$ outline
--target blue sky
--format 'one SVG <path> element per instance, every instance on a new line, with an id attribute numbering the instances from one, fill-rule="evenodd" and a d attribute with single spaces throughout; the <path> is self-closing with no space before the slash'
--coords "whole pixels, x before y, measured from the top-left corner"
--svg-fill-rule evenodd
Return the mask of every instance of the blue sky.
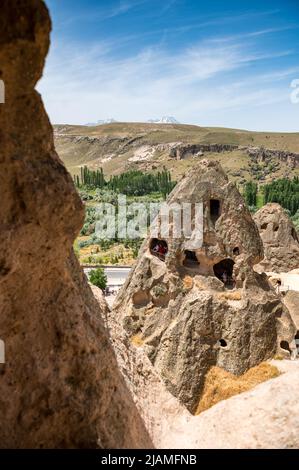
<path id="1" fill-rule="evenodd" d="M 51 119 L 53 123 L 82 124 L 112 117 L 119 121 L 142 121 L 167 115 L 173 116 L 182 123 L 261 130 L 286 131 L 299 131 L 299 104 L 292 103 L 290 99 L 292 80 L 299 79 L 299 0 L 250 0 L 86 0 L 47 0 L 53 23 L 51 46 L 44 75 L 38 86 Z"/>

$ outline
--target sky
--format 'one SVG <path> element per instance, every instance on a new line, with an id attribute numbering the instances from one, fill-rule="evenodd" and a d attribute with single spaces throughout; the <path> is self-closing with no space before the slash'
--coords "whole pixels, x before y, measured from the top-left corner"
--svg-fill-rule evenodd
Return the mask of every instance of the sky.
<path id="1" fill-rule="evenodd" d="M 109 118 L 124 122 L 139 121 L 143 122 L 166 115 L 173 116 L 181 123 L 265 131 L 299 132 L 299 104 L 291 101 L 292 83 L 299 84 L 299 0 L 224 0 L 46 0 L 53 22 L 51 45 L 43 77 L 38 86 L 53 124 L 83 124 Z"/>

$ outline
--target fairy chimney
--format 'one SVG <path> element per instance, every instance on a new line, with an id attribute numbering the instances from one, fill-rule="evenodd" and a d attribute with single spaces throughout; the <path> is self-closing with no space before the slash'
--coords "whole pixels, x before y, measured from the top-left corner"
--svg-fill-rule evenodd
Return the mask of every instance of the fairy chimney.
<path id="1" fill-rule="evenodd" d="M 192 222 L 190 232 L 178 234 L 174 227 L 175 215 L 169 218 L 169 234 L 162 236 L 161 214 L 155 222 L 157 234 L 145 240 L 135 266 L 116 300 L 115 313 L 121 320 L 133 343 L 144 350 L 163 378 L 168 388 L 193 413 L 200 397 L 206 372 L 215 365 L 235 374 L 239 375 L 263 361 L 274 356 L 278 348 L 287 358 L 294 347 L 295 328 L 288 312 L 270 286 L 265 275 L 260 275 L 253 270 L 253 266 L 263 259 L 263 245 L 256 226 L 235 185 L 229 181 L 218 162 L 202 161 L 178 184 L 169 197 L 168 207 L 177 207 L 189 203 Z"/>
<path id="2" fill-rule="evenodd" d="M 84 209 L 70 177 L 54 149 L 53 132 L 40 96 L 34 88 L 41 75 L 49 45 L 50 19 L 44 2 L 37 0 L 24 0 L 20 1 L 2 0 L 0 22 L 0 76 L 5 83 L 5 103 L 0 105 L 0 225 L 1 254 L 0 259 L 0 334 L 5 346 L 5 363 L 0 365 L 0 448 L 116 448 L 148 447 L 152 445 L 148 432 L 119 369 L 104 321 L 105 311 L 94 298 L 85 276 L 73 252 L 73 243 L 84 221 Z"/>
<path id="3" fill-rule="evenodd" d="M 268 203 L 259 210 L 254 216 L 254 220 L 257 226 L 264 245 L 264 258 L 255 268 L 260 271 L 279 272 L 287 272 L 299 268 L 299 238 L 295 227 L 285 210 L 278 203 Z"/>

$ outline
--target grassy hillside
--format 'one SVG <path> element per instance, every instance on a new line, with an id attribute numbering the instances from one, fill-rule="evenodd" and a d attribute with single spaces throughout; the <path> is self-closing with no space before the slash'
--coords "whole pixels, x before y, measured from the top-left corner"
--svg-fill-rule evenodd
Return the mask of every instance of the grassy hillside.
<path id="1" fill-rule="evenodd" d="M 62 125 L 54 125 L 55 135 L 55 143 L 58 153 L 71 173 L 78 174 L 81 166 L 86 165 L 92 169 L 96 169 L 102 167 L 106 175 L 119 174 L 130 169 L 138 169 L 145 171 L 160 170 L 164 166 L 170 170 L 174 179 L 179 179 L 191 166 L 196 165 L 198 158 L 188 156 L 181 161 L 170 157 L 170 149 L 173 144 L 231 144 L 241 146 L 262 147 L 299 153 L 299 133 L 285 133 L 251 132 L 237 129 L 209 128 L 187 125 L 136 123 L 114 123 L 95 127 Z M 262 182 L 268 182 L 279 177 L 299 175 L 299 169 L 293 169 L 283 162 L 274 161 L 256 164 L 245 150 L 237 149 L 232 151 L 217 153 L 208 152 L 199 157 L 219 160 L 231 179 L 241 184 L 250 179 L 258 179 L 262 174 Z"/>

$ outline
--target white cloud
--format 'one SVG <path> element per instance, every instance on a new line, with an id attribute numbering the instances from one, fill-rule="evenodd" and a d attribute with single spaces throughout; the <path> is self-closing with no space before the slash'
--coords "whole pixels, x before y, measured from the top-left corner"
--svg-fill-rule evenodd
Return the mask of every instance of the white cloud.
<path id="1" fill-rule="evenodd" d="M 150 0 L 120 0 L 118 3 L 109 10 L 104 11 L 99 13 L 98 15 L 93 12 L 90 15 L 90 19 L 107 19 L 115 17 L 123 14 L 145 3 Z"/>
<path id="2" fill-rule="evenodd" d="M 57 123 L 82 123 L 96 121 L 107 116 L 111 116 L 118 120 L 133 121 L 144 121 L 153 116 L 174 115 L 179 121 L 196 123 L 208 113 L 214 112 L 216 117 L 218 111 L 238 109 L 272 104 L 286 101 L 288 91 L 281 87 L 276 87 L 274 82 L 292 74 L 295 68 L 276 71 L 272 83 L 271 74 L 261 74 L 255 77 L 247 76 L 249 66 L 255 63 L 260 63 L 267 59 L 274 59 L 291 53 L 291 51 L 280 51 L 270 54 L 247 50 L 240 41 L 219 44 L 212 41 L 204 41 L 191 47 L 171 53 L 156 47 L 145 48 L 137 54 L 124 58 L 115 58 L 114 44 L 107 42 L 99 43 L 87 49 L 77 45 L 65 47 L 61 45 L 53 48 L 47 64 L 45 75 L 39 86 L 52 122 Z"/>

